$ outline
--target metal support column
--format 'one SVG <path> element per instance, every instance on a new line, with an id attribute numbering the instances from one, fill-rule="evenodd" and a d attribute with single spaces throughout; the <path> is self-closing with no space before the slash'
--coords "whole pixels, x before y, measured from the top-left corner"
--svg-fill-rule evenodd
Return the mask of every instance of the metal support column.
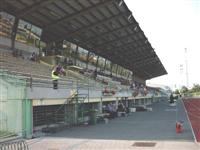
<path id="1" fill-rule="evenodd" d="M 116 78 L 118 74 L 118 66 L 117 64 L 116 71 Z"/>
<path id="2" fill-rule="evenodd" d="M 86 62 L 86 67 L 88 70 L 88 66 L 89 60 L 90 52 L 88 51 Z"/>
<path id="3" fill-rule="evenodd" d="M 123 76 L 125 76 L 123 74 L 123 70 L 125 69 L 121 68 L 121 70 L 120 75 Z"/>
<path id="4" fill-rule="evenodd" d="M 78 94 L 79 96 L 79 91 L 78 87 L 79 89 L 78 84 L 78 80 L 77 82 L 77 86 L 76 84 L 77 91 L 77 95 L 75 97 L 74 112 L 74 124 L 77 125 L 78 123 L 78 108 L 79 104 L 78 97 L 79 99 Z"/>
<path id="5" fill-rule="evenodd" d="M 78 45 L 76 45 L 76 49 L 74 59 L 74 65 L 76 66 L 77 65 L 78 53 L 78 47 L 79 49 Z"/>
<path id="6" fill-rule="evenodd" d="M 16 17 L 12 28 L 11 37 L 11 48 L 14 52 L 15 50 L 15 40 L 17 32 L 17 30 L 19 22 L 19 18 Z"/>
<path id="7" fill-rule="evenodd" d="M 129 71 L 127 78 L 128 80 L 131 73 Z"/>
<path id="8" fill-rule="evenodd" d="M 106 67 L 107 59 L 105 59 L 104 68 L 103 69 L 105 73 Z"/>
<path id="9" fill-rule="evenodd" d="M 110 74 L 112 78 L 112 73 L 113 63 L 111 63 L 110 68 Z"/>
<path id="10" fill-rule="evenodd" d="M 96 70 L 97 72 L 98 63 L 99 59 L 99 55 L 97 58 L 96 67 L 95 71 Z"/>

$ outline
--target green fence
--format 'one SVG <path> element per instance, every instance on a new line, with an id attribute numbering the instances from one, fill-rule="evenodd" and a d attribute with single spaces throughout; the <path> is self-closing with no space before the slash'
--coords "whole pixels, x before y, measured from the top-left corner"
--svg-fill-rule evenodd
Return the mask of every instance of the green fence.
<path id="1" fill-rule="evenodd" d="M 24 115 L 23 104 L 26 97 L 25 92 L 26 94 L 26 80 L 25 78 L 9 74 L 5 71 L 0 70 L 0 140 L 10 137 L 15 136 L 23 136 L 25 131 L 23 130 L 25 130 L 24 119 L 23 121 Z"/>

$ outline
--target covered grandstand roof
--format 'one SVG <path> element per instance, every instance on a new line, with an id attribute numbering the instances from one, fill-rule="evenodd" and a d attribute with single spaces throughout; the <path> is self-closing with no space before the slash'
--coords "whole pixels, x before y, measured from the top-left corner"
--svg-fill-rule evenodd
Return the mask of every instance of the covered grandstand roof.
<path id="1" fill-rule="evenodd" d="M 3 10 L 17 17 L 27 21 L 42 28 L 43 29 L 42 36 L 42 40 L 46 42 L 59 41 L 65 39 L 101 56 L 132 71 L 136 75 L 144 79 L 150 79 L 167 73 L 162 64 L 144 33 L 123 0 L 3 0 L 2 5 Z"/>

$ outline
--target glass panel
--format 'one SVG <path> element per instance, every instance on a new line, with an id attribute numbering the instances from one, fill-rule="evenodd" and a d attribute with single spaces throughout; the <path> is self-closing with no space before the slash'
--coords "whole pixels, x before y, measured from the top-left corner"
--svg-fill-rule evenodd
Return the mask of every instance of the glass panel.
<path id="1" fill-rule="evenodd" d="M 2 36 L 6 37 L 11 38 L 12 26 L 13 26 L 15 17 L 11 15 L 8 15 L 10 14 L 4 12 L 0 12 L 0 30 L 1 28 L 0 32 L 0 36 Z"/>
<path id="2" fill-rule="evenodd" d="M 37 44 L 40 39 L 41 34 L 42 30 L 40 28 L 33 25 L 25 21 L 21 20 L 20 19 L 17 31 L 16 40 L 22 43 L 24 43 L 32 46 L 39 47 L 39 44 Z"/>
<path id="3" fill-rule="evenodd" d="M 81 61 L 86 62 L 87 62 L 87 59 L 88 51 L 80 47 L 79 46 L 79 51 L 78 49 L 79 54 L 78 55 L 80 56 L 78 56 Z"/>

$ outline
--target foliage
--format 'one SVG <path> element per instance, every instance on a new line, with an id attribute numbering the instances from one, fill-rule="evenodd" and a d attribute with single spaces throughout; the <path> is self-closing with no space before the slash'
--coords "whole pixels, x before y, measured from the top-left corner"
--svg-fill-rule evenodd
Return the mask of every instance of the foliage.
<path id="1" fill-rule="evenodd" d="M 190 89 L 189 90 L 186 86 L 182 86 L 181 90 L 180 88 L 180 93 L 186 94 L 191 93 L 196 93 L 200 92 L 200 85 L 198 84 L 193 84 L 193 87 Z M 176 94 L 178 94 L 178 90 L 179 91 L 177 88 L 174 92 Z"/>
<path id="2" fill-rule="evenodd" d="M 176 95 L 180 94 L 179 90 L 177 88 L 174 92 L 174 94 L 178 94 Z"/>
<path id="3" fill-rule="evenodd" d="M 181 93 L 185 93 L 184 94 L 189 92 L 188 88 L 186 86 L 182 86 L 181 91 L 180 89 Z"/>
<path id="4" fill-rule="evenodd" d="M 200 92 L 200 85 L 198 84 L 193 84 L 193 86 L 191 90 L 190 91 L 191 93 Z"/>

